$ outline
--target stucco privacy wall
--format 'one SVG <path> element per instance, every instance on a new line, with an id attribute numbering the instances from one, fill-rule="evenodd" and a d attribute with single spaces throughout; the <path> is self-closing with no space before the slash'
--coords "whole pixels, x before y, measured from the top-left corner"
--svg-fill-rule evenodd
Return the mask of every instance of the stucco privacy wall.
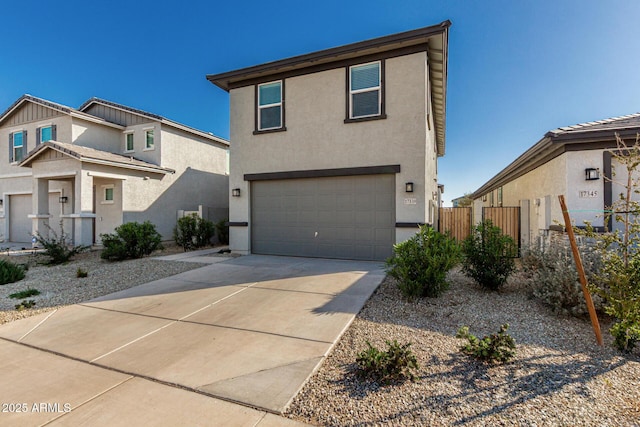
<path id="1" fill-rule="evenodd" d="M 250 173 L 326 169 L 401 164 L 401 172 L 396 175 L 396 222 L 430 222 L 425 204 L 425 193 L 430 196 L 437 188 L 437 183 L 425 182 L 426 155 L 435 151 L 433 145 L 434 136 L 426 133 L 425 77 L 427 73 L 426 53 L 422 52 L 385 60 L 386 119 L 344 124 L 345 106 L 346 72 L 344 67 L 285 79 L 285 121 L 286 131 L 254 135 L 255 93 L 254 85 L 230 90 L 230 132 L 231 140 L 230 155 L 233 160 L 230 172 L 230 188 L 240 188 L 242 197 L 232 197 L 230 201 L 230 216 L 233 222 L 249 221 L 250 183 L 244 180 L 244 174 Z M 232 227 L 231 245 L 234 250 L 249 251 L 250 223 L 248 227 Z M 415 205 L 404 205 L 404 182 L 414 182 L 413 197 L 417 199 Z M 406 238 L 404 231 L 395 237 L 397 241 Z"/>

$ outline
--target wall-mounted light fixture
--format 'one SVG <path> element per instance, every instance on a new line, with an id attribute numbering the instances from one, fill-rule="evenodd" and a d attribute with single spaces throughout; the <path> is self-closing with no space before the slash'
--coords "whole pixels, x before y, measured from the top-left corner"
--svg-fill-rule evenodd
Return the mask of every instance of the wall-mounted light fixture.
<path id="1" fill-rule="evenodd" d="M 408 193 L 412 193 L 414 190 L 414 183 L 412 182 L 406 182 L 405 185 L 405 191 Z"/>
<path id="2" fill-rule="evenodd" d="M 241 193 L 241 192 L 240 188 L 236 188 L 232 189 L 232 196 L 235 197 L 240 197 Z"/>
<path id="3" fill-rule="evenodd" d="M 586 168 L 585 171 L 585 180 L 596 180 L 600 179 L 599 170 L 595 168 Z"/>
<path id="4" fill-rule="evenodd" d="M 60 197 L 59 198 L 59 203 L 67 203 L 68 201 L 68 197 L 66 196 L 62 196 Z"/>
<path id="5" fill-rule="evenodd" d="M 3 204 L 3 199 L 0 199 L 0 206 L 4 205 Z"/>

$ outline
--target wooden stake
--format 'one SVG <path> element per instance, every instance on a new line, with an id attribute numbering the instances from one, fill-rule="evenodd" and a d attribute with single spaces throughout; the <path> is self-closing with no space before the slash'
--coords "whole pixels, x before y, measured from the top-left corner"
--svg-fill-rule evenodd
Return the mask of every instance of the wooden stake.
<path id="1" fill-rule="evenodd" d="M 601 346 L 603 345 L 603 341 L 596 311 L 589 291 L 587 285 L 587 281 L 579 251 L 577 245 L 571 221 L 563 194 L 558 196 L 563 214 L 565 223 L 565 228 L 567 231 L 579 277 L 592 325 L 596 336 L 597 344 Z"/>

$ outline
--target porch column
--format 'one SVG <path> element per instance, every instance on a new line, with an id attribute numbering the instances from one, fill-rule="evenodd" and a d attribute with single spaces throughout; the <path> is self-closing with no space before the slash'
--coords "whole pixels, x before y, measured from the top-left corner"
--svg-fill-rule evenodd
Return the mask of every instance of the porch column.
<path id="1" fill-rule="evenodd" d="M 76 174 L 73 191 L 73 204 L 74 212 L 71 216 L 74 221 L 74 245 L 93 245 L 93 220 L 96 216 L 93 212 L 93 177 L 88 175 L 86 171 L 80 170 Z"/>
<path id="2" fill-rule="evenodd" d="M 46 238 L 49 236 L 49 230 L 52 225 L 48 223 L 51 216 L 49 213 L 49 183 L 48 179 L 38 178 L 34 178 L 32 182 L 32 212 L 34 213 L 28 216 L 32 219 L 32 235 L 36 237 L 37 233 Z"/>

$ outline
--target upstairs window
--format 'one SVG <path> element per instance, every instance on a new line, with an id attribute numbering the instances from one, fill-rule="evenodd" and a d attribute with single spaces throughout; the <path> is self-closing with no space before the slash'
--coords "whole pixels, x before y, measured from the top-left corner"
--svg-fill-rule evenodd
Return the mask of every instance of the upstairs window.
<path id="1" fill-rule="evenodd" d="M 12 132 L 14 133 L 9 134 L 9 161 L 10 163 L 22 161 L 26 152 L 26 140 L 27 132 L 25 131 Z"/>
<path id="2" fill-rule="evenodd" d="M 52 140 L 56 140 L 56 125 L 51 125 L 47 126 L 44 126 L 37 129 L 36 143 L 39 144 Z"/>
<path id="3" fill-rule="evenodd" d="M 134 133 L 130 132 L 125 134 L 125 152 L 133 152 L 134 150 Z"/>
<path id="4" fill-rule="evenodd" d="M 382 97 L 381 62 L 378 61 L 361 65 L 353 66 L 349 67 L 349 119 L 355 119 L 373 117 L 382 115 Z"/>
<path id="5" fill-rule="evenodd" d="M 283 128 L 283 113 L 282 90 L 282 81 L 277 81 L 258 85 L 257 94 L 258 99 L 257 102 L 258 106 L 257 117 L 257 130 L 259 131 L 279 129 Z"/>
<path id="6" fill-rule="evenodd" d="M 154 130 L 152 129 L 148 129 L 146 130 L 145 131 L 145 149 L 150 150 L 154 149 Z"/>

